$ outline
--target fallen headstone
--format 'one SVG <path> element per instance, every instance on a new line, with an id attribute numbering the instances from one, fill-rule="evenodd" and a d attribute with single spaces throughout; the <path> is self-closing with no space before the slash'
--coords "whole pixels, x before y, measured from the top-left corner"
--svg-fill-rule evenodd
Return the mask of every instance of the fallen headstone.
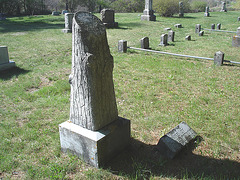
<path id="1" fill-rule="evenodd" d="M 175 24 L 174 27 L 178 28 L 182 28 L 182 24 Z"/>
<path id="2" fill-rule="evenodd" d="M 156 147 L 161 153 L 163 155 L 168 158 L 173 159 L 180 151 L 185 146 L 197 136 L 197 133 L 184 122 L 181 122 L 181 123 L 165 135 L 162 137 L 160 139 Z"/>

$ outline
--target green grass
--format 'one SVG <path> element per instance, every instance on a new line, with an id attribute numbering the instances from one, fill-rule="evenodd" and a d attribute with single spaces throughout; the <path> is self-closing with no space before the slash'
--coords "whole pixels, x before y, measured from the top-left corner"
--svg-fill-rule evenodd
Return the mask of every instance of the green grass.
<path id="1" fill-rule="evenodd" d="M 201 24 L 203 28 L 210 28 L 213 23 L 222 23 L 222 30 L 236 31 L 240 25 L 237 21 L 238 12 L 230 12 L 226 13 L 212 12 L 210 17 L 204 17 L 203 13 L 185 14 L 185 18 L 165 18 L 157 16 L 157 22 L 146 22 L 140 21 L 140 13 L 126 14 L 115 14 L 115 21 L 119 23 L 119 29 L 108 29 L 107 33 L 110 50 L 114 58 L 114 80 L 119 116 L 126 118 L 131 120 L 131 133 L 132 137 L 131 146 L 110 162 L 107 168 L 101 169 L 92 168 L 81 160 L 71 155 L 61 153 L 58 128 L 59 124 L 69 119 L 69 104 L 70 88 L 67 80 L 71 70 L 71 57 L 72 35 L 60 32 L 64 27 L 64 17 L 42 16 L 34 16 L 10 18 L 6 21 L 1 21 L 0 28 L 0 44 L 8 47 L 10 59 L 17 64 L 17 68 L 0 73 L 0 178 L 41 179 L 156 179 L 238 179 L 240 175 L 240 121 L 240 81 L 239 65 L 226 64 L 220 67 L 215 67 L 211 61 L 177 57 L 130 50 L 125 54 L 117 53 L 117 47 L 118 41 L 123 39 L 128 41 L 128 46 L 141 47 L 139 42 L 142 37 L 148 36 L 150 40 L 150 47 L 155 50 L 198 56 L 211 57 L 219 50 L 225 52 L 225 59 L 240 62 L 239 49 L 231 46 L 233 34 L 205 31 L 204 37 L 199 37 L 195 32 L 195 24 Z M 198 133 L 203 140 L 197 147 L 188 147 L 178 156 L 173 160 L 163 160 L 154 149 L 160 137 L 176 126 L 183 120 Z M 165 27 L 171 27 L 175 32 L 175 42 L 165 47 L 158 46 L 161 34 L 166 33 Z M 185 41 L 185 35 L 192 35 L 192 41 Z M 183 28 L 178 29 L 173 26 L 178 23 L 182 23 Z"/>

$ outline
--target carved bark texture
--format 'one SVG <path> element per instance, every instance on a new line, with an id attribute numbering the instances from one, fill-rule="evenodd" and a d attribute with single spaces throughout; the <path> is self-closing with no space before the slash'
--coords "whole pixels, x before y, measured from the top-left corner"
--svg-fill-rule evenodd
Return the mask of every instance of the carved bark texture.
<path id="1" fill-rule="evenodd" d="M 73 22 L 72 59 L 72 71 L 69 80 L 71 87 L 70 117 L 70 121 L 74 123 L 90 130 L 98 130 L 110 123 L 118 119 L 118 115 L 115 96 L 112 73 L 113 69 L 113 57 L 111 56 L 107 40 L 105 27 L 101 21 L 95 16 L 86 12 L 79 12 L 74 15 Z"/>

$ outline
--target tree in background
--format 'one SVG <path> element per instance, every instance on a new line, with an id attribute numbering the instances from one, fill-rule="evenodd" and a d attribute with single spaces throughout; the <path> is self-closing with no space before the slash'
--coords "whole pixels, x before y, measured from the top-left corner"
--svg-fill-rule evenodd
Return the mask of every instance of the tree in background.
<path id="1" fill-rule="evenodd" d="M 169 17 L 170 17 L 179 12 L 179 0 L 154 0 L 153 3 L 153 8 L 156 12 L 160 14 L 160 16 Z"/>
<path id="2" fill-rule="evenodd" d="M 142 12 L 144 10 L 145 0 L 115 0 L 117 1 L 113 1 L 110 5 L 110 7 L 116 11 L 117 12 Z"/>

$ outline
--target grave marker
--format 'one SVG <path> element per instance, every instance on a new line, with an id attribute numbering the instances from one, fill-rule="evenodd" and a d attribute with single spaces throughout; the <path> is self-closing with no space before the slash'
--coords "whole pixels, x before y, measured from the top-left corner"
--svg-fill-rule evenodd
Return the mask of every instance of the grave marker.
<path id="1" fill-rule="evenodd" d="M 184 7 L 182 6 L 184 6 L 182 1 L 180 1 L 179 4 L 179 17 L 184 17 Z"/>
<path id="2" fill-rule="evenodd" d="M 123 40 L 119 40 L 118 45 L 118 52 L 126 53 L 127 51 L 127 41 Z"/>
<path id="3" fill-rule="evenodd" d="M 168 35 L 167 34 L 163 34 L 161 35 L 160 44 L 158 45 L 163 46 L 167 46 L 168 44 L 167 40 L 168 42 Z"/>
<path id="4" fill-rule="evenodd" d="M 209 17 L 210 16 L 209 11 L 209 6 L 207 6 L 205 10 L 204 16 L 207 17 Z"/>
<path id="5" fill-rule="evenodd" d="M 214 64 L 218 66 L 221 66 L 223 64 L 224 58 L 224 53 L 220 51 L 219 51 L 215 53 L 214 58 Z"/>
<path id="6" fill-rule="evenodd" d="M 182 24 L 175 24 L 174 26 L 178 28 L 182 28 Z"/>
<path id="7" fill-rule="evenodd" d="M 185 40 L 190 41 L 191 40 L 191 36 L 189 35 L 188 34 L 185 38 Z"/>
<path id="8" fill-rule="evenodd" d="M 168 42 L 174 42 L 174 40 L 175 32 L 171 30 L 171 31 L 168 32 Z"/>
<path id="9" fill-rule="evenodd" d="M 227 12 L 226 3 L 227 2 L 222 2 L 222 6 L 220 12 Z"/>
<path id="10" fill-rule="evenodd" d="M 237 31 L 235 36 L 233 36 L 232 41 L 232 46 L 235 47 L 240 47 L 240 27 L 238 27 Z"/>
<path id="11" fill-rule="evenodd" d="M 204 35 L 204 31 L 200 31 L 199 34 L 199 36 L 203 36 Z"/>
<path id="12" fill-rule="evenodd" d="M 72 13 L 65 13 L 65 29 L 62 29 L 62 32 L 67 33 L 71 33 L 72 31 L 72 21 L 74 14 Z"/>
<path id="13" fill-rule="evenodd" d="M 70 120 L 59 125 L 61 149 L 64 152 L 70 152 L 82 158 L 88 163 L 96 167 L 101 167 L 108 161 L 115 156 L 124 148 L 129 144 L 130 138 L 130 121 L 123 118 L 118 117 L 118 112 L 117 108 L 112 75 L 113 69 L 113 58 L 110 52 L 107 39 L 105 26 L 102 21 L 92 14 L 87 12 L 79 12 L 74 15 L 73 21 L 72 66 L 71 74 L 69 77 L 69 81 L 71 85 L 70 112 Z"/>
<path id="14" fill-rule="evenodd" d="M 150 49 L 149 46 L 149 38 L 147 37 L 145 37 L 140 40 L 141 48 L 146 49 Z"/>
<path id="15" fill-rule="evenodd" d="M 163 155 L 168 158 L 173 159 L 181 149 L 185 146 L 197 136 L 197 133 L 184 122 L 181 122 L 181 123 L 165 135 L 162 137 L 160 139 L 156 147 L 161 153 Z"/>
<path id="16" fill-rule="evenodd" d="M 114 10 L 110 9 L 103 9 L 100 14 L 101 14 L 101 19 L 104 25 L 108 28 L 117 28 L 118 26 L 118 22 L 115 22 L 115 14 Z"/>
<path id="17" fill-rule="evenodd" d="M 5 70 L 16 66 L 15 63 L 16 62 L 10 61 L 9 60 L 8 50 L 7 46 L 0 46 L 0 71 L 3 70 Z"/>
<path id="18" fill-rule="evenodd" d="M 200 24 L 196 24 L 195 29 L 195 33 L 197 33 L 198 34 L 201 30 L 201 25 Z"/>
<path id="19" fill-rule="evenodd" d="M 212 24 L 211 27 L 212 30 L 216 29 L 215 28 L 215 24 Z"/>
<path id="20" fill-rule="evenodd" d="M 221 28 L 221 24 L 219 22 L 217 25 L 217 30 L 220 30 Z"/>
<path id="21" fill-rule="evenodd" d="M 141 20 L 144 21 L 156 21 L 156 15 L 155 17 L 154 12 L 152 8 L 152 0 L 145 0 L 145 8 L 143 12 L 143 15 L 141 15 Z"/>

